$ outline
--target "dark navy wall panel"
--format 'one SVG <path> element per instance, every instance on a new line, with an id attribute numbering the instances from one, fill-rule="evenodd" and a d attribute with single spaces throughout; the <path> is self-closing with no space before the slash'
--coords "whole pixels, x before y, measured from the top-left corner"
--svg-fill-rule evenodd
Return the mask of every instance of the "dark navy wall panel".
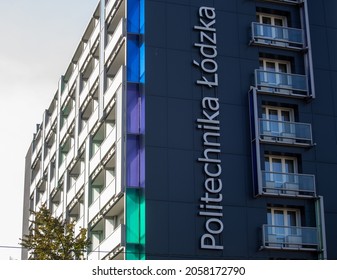
<path id="1" fill-rule="evenodd" d="M 146 112 L 145 116 L 146 122 L 146 126 L 150 126 L 152 129 L 146 129 L 146 146 L 163 147 L 167 147 L 168 142 L 168 116 L 167 99 L 162 97 L 146 95 Z M 148 89 L 146 92 L 149 93 Z"/>
<path id="2" fill-rule="evenodd" d="M 337 182 L 337 163 L 318 163 L 317 166 L 317 176 L 319 181 L 319 185 L 317 186 L 319 189 L 321 195 L 324 196 L 324 200 L 325 208 L 327 212 L 337 212 L 336 210 L 336 206 L 337 188 L 335 188 L 335 186 L 334 182 Z"/>
<path id="3" fill-rule="evenodd" d="M 337 215 L 336 211 L 332 211 L 334 212 L 327 212 L 325 216 L 327 232 L 327 237 L 328 247 L 327 251 L 329 260 L 330 259 L 335 260 L 337 259 L 337 252 L 335 249 L 337 246 L 336 232 L 334 230 L 330 230 L 337 227 L 336 226 Z"/>
<path id="4" fill-rule="evenodd" d="M 171 202 L 169 208 L 169 220 L 170 224 L 169 231 L 169 243 L 170 247 L 169 249 L 169 253 L 176 258 L 190 258 L 195 255 L 195 250 L 196 246 L 194 241 L 197 238 L 195 228 L 195 220 L 189 218 L 195 214 L 195 209 L 194 204 L 189 203 L 175 202 Z M 176 224 L 178 226 L 172 226 Z"/>
<path id="5" fill-rule="evenodd" d="M 311 37 L 313 38 L 311 42 L 312 42 L 313 63 L 315 68 L 324 69 L 329 69 L 329 51 L 326 28 L 316 25 L 312 25 L 310 28 Z"/>
<path id="6" fill-rule="evenodd" d="M 146 244 L 146 259 L 168 259 L 169 257 L 170 226 L 169 219 L 169 203 L 163 200 L 158 200 L 151 198 L 146 197 L 146 202 L 146 237 L 148 242 Z M 159 239 L 159 236 L 161 242 L 159 247 L 157 242 L 152 242 Z"/>
<path id="7" fill-rule="evenodd" d="M 324 0 L 316 1 L 318 0 L 309 0 L 308 3 L 308 7 L 309 7 L 308 11 L 309 15 L 310 23 L 312 25 L 324 26 L 326 21 L 325 20 L 325 9 Z"/>
<path id="8" fill-rule="evenodd" d="M 161 76 L 165 77 L 167 74 L 167 54 L 165 49 L 163 48 L 147 46 L 146 49 L 146 62 L 152 66 L 146 68 L 147 74 L 151 77 L 157 76 Z M 168 80 L 160 79 L 151 79 L 151 87 L 147 88 L 146 95 L 148 96 L 152 95 L 159 96 L 167 96 Z"/>
<path id="9" fill-rule="evenodd" d="M 315 115 L 315 118 L 313 120 L 313 129 L 315 136 L 317 146 L 315 147 L 316 151 L 316 160 L 320 162 L 333 163 L 337 163 L 337 153 L 336 130 L 334 129 L 335 125 L 335 118 L 331 116 L 321 115 Z"/>
<path id="10" fill-rule="evenodd" d="M 337 55 L 336 51 L 337 47 L 337 27 L 333 28 L 330 28 L 330 26 L 327 30 L 327 38 L 329 53 L 330 66 L 330 70 L 335 71 L 337 71 Z M 337 5 L 337 2 L 336 3 Z"/>
<path id="11" fill-rule="evenodd" d="M 337 71 L 330 71 L 331 81 L 332 98 L 333 100 L 334 112 L 337 112 L 337 93 L 336 95 L 337 89 Z"/>
<path id="12" fill-rule="evenodd" d="M 172 99 L 168 99 L 168 147 L 171 148 L 189 150 L 192 148 L 193 144 L 194 128 L 193 124 L 194 120 L 192 116 L 193 112 L 193 103 L 188 100 L 184 99 L 170 98 Z"/>
<path id="13" fill-rule="evenodd" d="M 327 26 L 333 28 L 337 29 L 336 11 L 337 9 L 337 1 L 331 0 L 326 0 L 324 1 L 325 15 L 325 22 Z M 318 2 L 320 2 L 319 0 Z"/>
<path id="14" fill-rule="evenodd" d="M 251 22 L 256 20 L 256 7 L 278 10 L 291 14 L 289 20 L 292 26 L 299 27 L 300 21 L 295 11 L 297 7 L 259 1 L 241 0 L 145 0 L 146 82 L 146 135 L 145 139 L 146 167 L 146 239 L 147 259 L 294 259 L 318 258 L 316 253 L 259 250 L 262 243 L 262 225 L 267 223 L 267 206 L 300 207 L 304 212 L 303 224 L 315 227 L 313 199 L 255 198 L 253 194 L 248 97 L 250 86 L 254 84 L 254 70 L 259 67 L 259 55 L 277 55 L 293 59 L 293 72 L 304 74 L 303 53 L 255 46 L 249 46 Z M 332 238 L 336 229 L 337 204 L 335 200 L 337 187 L 335 175 L 337 168 L 337 21 L 332 11 L 336 4 L 334 0 L 308 0 L 310 28 L 316 91 L 316 100 L 295 99 L 279 96 L 265 96 L 259 103 L 259 117 L 262 104 L 285 104 L 296 109 L 296 121 L 312 124 L 314 142 L 318 145 L 308 148 L 299 148 L 271 145 L 261 148 L 261 160 L 267 152 L 299 156 L 300 170 L 307 174 L 315 174 L 318 194 L 325 197 L 327 225 L 328 258 L 337 258 L 337 244 Z M 205 220 L 198 216 L 200 198 L 205 192 L 203 185 L 205 178 L 202 164 L 196 160 L 203 155 L 202 131 L 197 128 L 196 119 L 202 117 L 201 98 L 214 94 L 213 90 L 195 84 L 201 76 L 200 70 L 191 61 L 200 59 L 199 50 L 192 45 L 199 42 L 199 33 L 192 28 L 199 23 L 198 10 L 200 6 L 216 7 L 216 17 L 219 87 L 214 91 L 220 102 L 220 133 L 223 191 L 223 218 L 224 228 L 220 240 L 224 247 L 224 251 L 200 250 L 200 237 L 205 231 Z"/>
<path id="15" fill-rule="evenodd" d="M 312 109 L 315 114 L 329 115 L 331 116 L 335 114 L 334 107 L 332 87 L 330 71 L 321 69 L 316 69 L 315 74 L 316 89 L 319 94 L 318 98 L 313 102 L 312 103 Z"/>
<path id="16" fill-rule="evenodd" d="M 169 186 L 175 186 L 175 188 L 170 188 L 168 197 L 170 201 L 183 202 L 193 203 L 196 201 L 194 200 L 195 186 L 196 182 L 194 174 L 194 163 L 195 159 L 193 151 L 184 150 L 178 149 L 170 149 L 168 152 L 168 182 Z"/>
<path id="17" fill-rule="evenodd" d="M 179 50 L 173 49 L 167 50 L 167 68 L 166 66 L 167 74 L 166 78 L 168 82 L 167 85 L 168 96 L 175 98 L 181 99 L 185 99 L 189 100 L 193 99 L 193 83 L 191 83 L 192 76 L 190 71 L 191 67 L 192 56 L 191 56 L 190 52 Z M 178 64 L 180 73 L 185 73 L 182 75 L 177 75 L 177 68 Z M 178 84 L 178 89 L 176 88 Z"/>

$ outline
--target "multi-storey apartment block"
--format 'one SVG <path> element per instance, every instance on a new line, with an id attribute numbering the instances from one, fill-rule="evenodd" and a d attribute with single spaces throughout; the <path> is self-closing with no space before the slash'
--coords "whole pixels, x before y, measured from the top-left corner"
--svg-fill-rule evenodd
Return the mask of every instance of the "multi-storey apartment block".
<path id="1" fill-rule="evenodd" d="M 44 203 L 58 219 L 76 222 L 76 233 L 82 227 L 87 228 L 92 244 L 85 256 L 90 259 L 337 259 L 337 202 L 336 180 L 337 168 L 337 57 L 335 49 L 337 45 L 337 2 L 329 0 L 100 0 L 98 5 L 48 108 L 44 113 L 26 157 L 23 234 L 29 231 L 29 210 L 37 210 Z M 29 254 L 23 250 L 23 259 Z"/>

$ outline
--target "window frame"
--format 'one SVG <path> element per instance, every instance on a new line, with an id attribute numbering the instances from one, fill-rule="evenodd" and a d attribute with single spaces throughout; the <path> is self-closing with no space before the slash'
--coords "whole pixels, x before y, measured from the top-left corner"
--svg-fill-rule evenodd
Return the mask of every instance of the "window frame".
<path id="1" fill-rule="evenodd" d="M 269 70 L 267 68 L 267 63 L 273 63 L 275 66 L 275 71 L 273 72 L 288 74 L 292 74 L 291 67 L 291 62 L 287 60 L 274 59 L 261 57 L 259 59 L 260 70 L 267 71 L 269 72 Z M 283 72 L 279 71 L 280 69 L 280 64 L 285 64 L 287 69 L 287 72 Z M 261 61 L 262 63 L 262 69 L 261 66 Z"/>
<path id="2" fill-rule="evenodd" d="M 282 243 L 286 240 L 288 236 L 294 235 L 297 236 L 301 236 L 301 211 L 299 208 L 283 207 L 267 207 L 267 225 L 272 228 L 268 228 L 268 235 L 276 235 L 278 240 Z M 289 224 L 288 213 L 295 213 L 295 225 Z M 277 215 L 276 211 L 281 212 L 283 219 L 283 224 L 278 224 L 276 216 Z"/>
<path id="3" fill-rule="evenodd" d="M 298 161 L 296 157 L 286 156 L 271 155 L 265 154 L 264 157 L 264 171 L 265 181 L 268 182 L 273 182 L 274 188 L 276 190 L 284 190 L 284 184 L 287 183 L 298 183 L 298 180 L 296 174 L 300 174 L 298 172 Z M 274 169 L 273 163 L 273 159 L 282 161 L 281 162 L 281 171 L 275 170 Z M 286 161 L 292 160 L 293 172 L 287 172 L 287 166 Z M 268 162 L 265 160 L 268 159 Z M 266 168 L 269 167 L 269 170 Z M 289 179 L 294 178 L 291 180 Z"/>
<path id="4" fill-rule="evenodd" d="M 264 163 L 266 163 L 266 158 L 270 159 L 269 160 L 269 166 L 272 167 L 272 159 L 279 159 L 281 160 L 282 172 L 283 173 L 287 173 L 289 172 L 285 172 L 285 161 L 288 160 L 292 160 L 293 162 L 294 169 L 294 173 L 292 174 L 298 174 L 298 159 L 295 157 L 289 156 L 285 156 L 271 155 L 265 154 L 264 157 Z M 266 173 L 267 172 L 278 172 L 276 171 L 270 170 L 266 170 L 266 165 L 264 165 Z"/>
<path id="5" fill-rule="evenodd" d="M 261 12 L 257 12 L 256 15 L 258 21 L 257 22 L 261 24 L 266 24 L 264 23 L 263 22 L 263 17 L 265 18 L 269 18 L 271 20 L 271 24 L 268 25 L 277 26 L 281 26 L 275 24 L 275 20 L 280 19 L 281 19 L 283 23 L 282 27 L 288 27 L 288 20 L 286 16 L 284 16 L 276 14 L 265 13 Z"/>
<path id="6" fill-rule="evenodd" d="M 266 127 L 262 130 L 272 133 L 276 133 L 278 135 L 287 131 L 285 128 L 285 123 L 295 123 L 295 113 L 293 108 L 275 106 L 263 105 L 262 108 L 262 115 L 261 119 L 262 121 L 266 121 L 265 124 Z M 282 117 L 282 113 L 283 113 L 285 112 L 289 115 L 289 120 L 283 120 Z M 277 112 L 276 117 L 277 115 L 277 119 L 275 120 L 270 117 L 272 116 L 271 112 L 273 110 Z M 274 130 L 275 125 L 272 125 L 272 121 L 276 123 L 277 131 Z M 288 131 L 291 133 L 295 133 L 294 131 Z M 293 130 L 295 129 L 292 129 L 290 126 L 290 130 Z"/>

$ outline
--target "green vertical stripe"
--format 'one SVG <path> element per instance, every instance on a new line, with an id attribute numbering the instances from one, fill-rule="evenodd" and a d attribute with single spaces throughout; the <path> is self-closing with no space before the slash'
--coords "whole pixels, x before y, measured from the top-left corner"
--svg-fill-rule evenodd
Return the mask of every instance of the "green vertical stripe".
<path id="1" fill-rule="evenodd" d="M 139 188 L 127 188 L 126 191 L 126 259 L 131 260 L 136 260 L 145 259 L 145 249 L 144 251 L 145 243 L 145 201 L 144 190 Z"/>

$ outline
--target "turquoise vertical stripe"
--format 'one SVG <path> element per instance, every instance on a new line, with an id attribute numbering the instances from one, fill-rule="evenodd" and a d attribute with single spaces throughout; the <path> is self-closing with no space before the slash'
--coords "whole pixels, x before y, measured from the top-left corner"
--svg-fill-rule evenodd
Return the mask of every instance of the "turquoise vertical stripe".
<path id="1" fill-rule="evenodd" d="M 145 0 L 140 0 L 140 17 L 139 21 L 140 25 L 139 32 L 140 34 L 144 34 L 145 32 L 145 4 Z"/>
<path id="2" fill-rule="evenodd" d="M 140 53 L 139 58 L 139 82 L 141 83 L 145 83 L 145 44 L 143 41 L 140 46 L 139 53 Z"/>

